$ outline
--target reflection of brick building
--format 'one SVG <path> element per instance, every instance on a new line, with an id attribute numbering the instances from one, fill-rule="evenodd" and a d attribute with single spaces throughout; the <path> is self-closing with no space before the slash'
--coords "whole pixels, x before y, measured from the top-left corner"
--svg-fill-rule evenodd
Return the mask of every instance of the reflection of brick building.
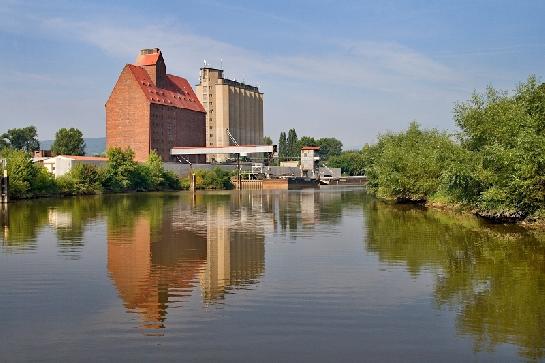
<path id="1" fill-rule="evenodd" d="M 106 130 L 107 148 L 112 147 L 132 148 L 135 152 L 135 158 L 139 161 L 146 160 L 151 150 L 156 150 L 166 162 L 170 157 L 170 149 L 174 146 L 205 146 L 206 139 L 205 132 L 206 113 L 187 80 L 177 76 L 166 74 L 166 67 L 161 52 L 158 48 L 142 50 L 134 65 L 129 64 L 125 66 L 106 104 Z"/>

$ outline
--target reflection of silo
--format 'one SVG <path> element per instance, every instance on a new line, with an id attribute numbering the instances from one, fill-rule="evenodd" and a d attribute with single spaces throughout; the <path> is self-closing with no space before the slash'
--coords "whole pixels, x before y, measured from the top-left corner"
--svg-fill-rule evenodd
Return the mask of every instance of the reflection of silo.
<path id="1" fill-rule="evenodd" d="M 255 228 L 250 231 L 231 231 L 231 254 L 230 259 L 231 271 L 230 278 L 232 286 L 256 283 L 258 278 L 264 273 L 265 254 L 264 235 L 261 231 L 258 232 Z"/>
<path id="2" fill-rule="evenodd" d="M 204 237 L 192 231 L 173 229 L 172 220 L 165 215 L 158 228 L 152 228 L 149 216 L 138 216 L 130 228 L 108 228 L 108 271 L 127 309 L 138 313 L 143 318 L 145 328 L 161 328 L 166 317 L 168 305 L 174 297 L 178 298 L 186 290 L 190 290 L 196 277 L 204 262 L 206 254 Z"/>
<path id="3" fill-rule="evenodd" d="M 237 208 L 241 215 L 240 220 L 243 226 L 237 225 L 236 230 L 230 227 L 231 223 L 231 210 L 229 204 L 209 203 L 207 210 L 207 266 L 201 280 L 205 302 L 223 298 L 227 288 L 255 283 L 264 271 L 265 252 L 263 228 L 249 222 L 242 222 L 248 219 L 248 211 Z"/>
<path id="4" fill-rule="evenodd" d="M 230 212 L 226 205 L 209 203 L 207 210 L 207 262 L 204 274 L 201 279 L 201 283 L 203 287 L 204 298 L 206 301 L 210 300 L 214 300 L 223 296 L 225 288 L 230 282 L 230 245 L 229 224 Z"/>

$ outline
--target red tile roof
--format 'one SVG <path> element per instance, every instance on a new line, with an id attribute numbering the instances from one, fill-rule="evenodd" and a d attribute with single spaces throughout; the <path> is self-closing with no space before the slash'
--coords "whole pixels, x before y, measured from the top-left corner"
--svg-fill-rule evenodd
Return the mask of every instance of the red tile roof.
<path id="1" fill-rule="evenodd" d="M 320 147 L 318 146 L 305 146 L 300 149 L 304 150 L 320 150 Z"/>
<path id="2" fill-rule="evenodd" d="M 186 109 L 199 112 L 205 112 L 204 108 L 197 98 L 192 88 L 187 80 L 181 77 L 168 74 L 166 76 L 167 80 L 167 84 L 166 88 L 159 88 L 155 86 L 148 74 L 141 66 L 135 65 L 127 65 L 146 96 L 149 102 L 169 106 Z M 148 55 L 153 56 L 157 54 Z"/>

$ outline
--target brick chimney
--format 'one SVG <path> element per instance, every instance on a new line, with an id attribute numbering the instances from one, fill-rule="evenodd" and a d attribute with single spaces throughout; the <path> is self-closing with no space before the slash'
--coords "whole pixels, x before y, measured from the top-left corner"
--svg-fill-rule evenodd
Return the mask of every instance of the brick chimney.
<path id="1" fill-rule="evenodd" d="M 142 49 L 139 55 L 136 60 L 136 65 L 143 67 L 149 75 L 153 83 L 159 88 L 166 88 L 166 66 L 161 52 L 159 48 L 153 48 L 151 49 Z"/>

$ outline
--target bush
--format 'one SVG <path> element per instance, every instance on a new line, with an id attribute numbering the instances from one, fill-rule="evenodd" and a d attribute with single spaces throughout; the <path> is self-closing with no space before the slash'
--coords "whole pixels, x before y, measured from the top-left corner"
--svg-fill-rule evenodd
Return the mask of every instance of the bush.
<path id="1" fill-rule="evenodd" d="M 84 164 L 76 164 L 70 171 L 70 172 L 58 178 L 57 179 L 57 184 L 60 192 L 65 195 L 84 195 L 100 193 L 102 189 L 101 182 L 101 174 L 95 166 Z"/>
<path id="2" fill-rule="evenodd" d="M 134 160 L 134 152 L 129 148 L 124 150 L 116 147 L 117 148 L 112 148 L 107 151 L 108 163 L 103 175 L 103 181 L 102 185 L 105 191 L 116 192 L 122 192 L 132 190 L 134 190 L 135 184 L 137 184 L 136 180 L 137 164 Z"/>
<path id="3" fill-rule="evenodd" d="M 364 156 L 362 152 L 354 151 L 348 151 L 340 153 L 342 155 L 334 156 L 330 157 L 326 165 L 330 167 L 341 168 L 342 175 L 348 175 L 352 176 L 363 175 L 365 174 L 365 160 Z"/>
<path id="4" fill-rule="evenodd" d="M 443 172 L 447 166 L 451 165 L 453 161 L 460 152 L 460 146 L 451 141 L 447 134 L 432 130 L 421 130 L 417 123 L 413 121 L 406 132 L 386 134 L 379 138 L 379 142 L 375 145 L 364 149 L 364 163 L 367 167 L 367 175 L 370 180 L 367 188 L 380 197 L 405 202 L 425 202 L 440 189 Z"/>
<path id="5" fill-rule="evenodd" d="M 455 121 L 461 129 L 461 143 L 470 155 L 465 160 L 465 165 L 451 172 L 451 179 L 466 181 L 458 185 L 450 185 L 450 190 L 457 196 L 463 195 L 462 199 L 471 203 L 479 214 L 501 219 L 510 218 L 519 219 L 539 213 L 545 201 L 545 84 L 539 85 L 535 77 L 531 77 L 524 83 L 520 84 L 514 95 L 488 87 L 486 94 L 474 94 L 469 101 L 458 104 L 455 109 Z"/>
<path id="6" fill-rule="evenodd" d="M 19 199 L 50 195 L 56 192 L 56 187 L 54 177 L 41 165 L 33 163 L 28 153 L 21 150 L 6 148 L 1 151 L 2 158 L 7 159 L 7 169 L 9 178 L 9 196 L 13 199 Z"/>
<path id="7" fill-rule="evenodd" d="M 200 169 L 195 171 L 196 177 L 196 189 L 215 189 L 219 190 L 228 189 L 232 189 L 233 186 L 231 182 L 231 172 L 223 170 L 217 167 L 216 167 L 211 170 L 206 170 Z"/>

